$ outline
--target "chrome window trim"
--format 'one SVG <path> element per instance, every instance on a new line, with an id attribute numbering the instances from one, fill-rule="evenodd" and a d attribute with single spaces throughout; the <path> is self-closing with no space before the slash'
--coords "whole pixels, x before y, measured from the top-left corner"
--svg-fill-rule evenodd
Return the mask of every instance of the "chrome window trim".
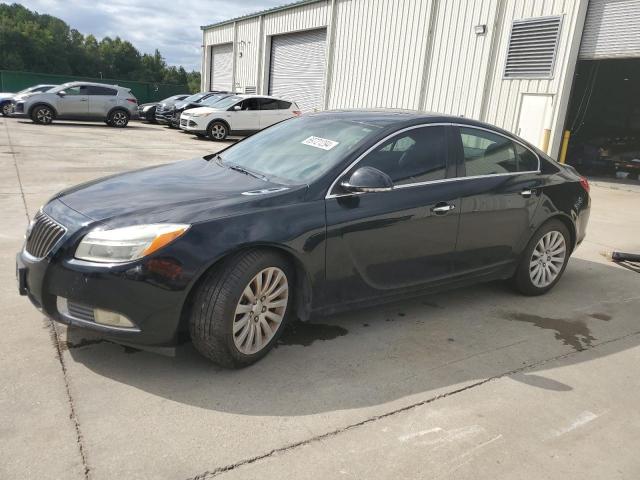
<path id="1" fill-rule="evenodd" d="M 331 193 L 337 183 L 346 173 L 363 159 L 367 155 L 376 148 L 391 138 L 407 131 L 419 128 L 434 126 L 452 126 L 477 129 L 501 136 L 520 145 L 531 152 L 535 156 L 538 161 L 538 166 L 537 170 L 480 175 L 472 176 L 456 177 L 399 185 L 394 186 L 391 191 L 401 189 L 434 184 L 483 178 L 501 177 L 541 173 L 541 160 L 538 154 L 529 147 L 517 139 L 509 137 L 497 131 L 491 129 L 473 125 L 448 122 L 446 123 L 435 123 L 415 125 L 397 131 L 390 134 L 379 141 L 363 153 L 340 173 L 332 183 L 327 192 L 325 199 L 336 198 L 347 196 L 360 195 L 370 192 L 352 192 L 340 194 L 333 194 Z"/>

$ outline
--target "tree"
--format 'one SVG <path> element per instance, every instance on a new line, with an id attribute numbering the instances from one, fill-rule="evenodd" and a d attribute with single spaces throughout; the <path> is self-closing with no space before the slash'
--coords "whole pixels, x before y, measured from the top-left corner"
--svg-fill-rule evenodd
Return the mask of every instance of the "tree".
<path id="1" fill-rule="evenodd" d="M 142 54 L 128 41 L 118 37 L 114 39 L 106 37 L 99 41 L 93 34 L 85 35 L 54 16 L 33 12 L 19 4 L 0 4 L 0 69 L 27 71 L 44 73 L 106 78 L 186 85 L 190 88 L 196 84 L 195 78 L 197 74 L 197 90 L 199 90 L 199 72 L 186 72 L 183 67 L 167 66 L 166 62 L 157 48 L 153 54 Z"/>

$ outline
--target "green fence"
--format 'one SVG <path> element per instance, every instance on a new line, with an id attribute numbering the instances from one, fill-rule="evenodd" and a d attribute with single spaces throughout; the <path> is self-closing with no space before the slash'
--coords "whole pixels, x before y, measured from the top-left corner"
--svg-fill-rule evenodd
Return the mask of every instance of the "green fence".
<path id="1" fill-rule="evenodd" d="M 185 85 L 179 85 L 159 84 L 124 80 L 91 78 L 89 77 L 81 77 L 23 72 L 0 70 L 0 92 L 16 92 L 29 87 L 39 84 L 60 84 L 72 81 L 86 81 L 117 85 L 130 89 L 137 99 L 139 103 L 151 102 L 160 100 L 176 94 L 189 93 L 189 88 Z"/>

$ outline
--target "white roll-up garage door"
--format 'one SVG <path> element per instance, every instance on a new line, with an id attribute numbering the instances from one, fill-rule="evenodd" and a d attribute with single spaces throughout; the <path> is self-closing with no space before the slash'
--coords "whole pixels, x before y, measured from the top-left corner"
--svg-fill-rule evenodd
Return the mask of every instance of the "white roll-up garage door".
<path id="1" fill-rule="evenodd" d="M 212 47 L 211 74 L 210 90 L 232 91 L 233 52 L 233 43 L 227 43 L 229 44 L 216 45 Z"/>
<path id="2" fill-rule="evenodd" d="M 325 75 L 326 29 L 315 30 L 276 36 L 272 37 L 269 85 L 269 94 L 287 100 L 295 101 L 302 111 L 312 111 L 322 109 Z"/>
<path id="3" fill-rule="evenodd" d="M 582 38 L 579 57 L 584 60 L 596 59 L 640 57 L 640 0 L 590 0 L 588 5 L 587 16 Z"/>

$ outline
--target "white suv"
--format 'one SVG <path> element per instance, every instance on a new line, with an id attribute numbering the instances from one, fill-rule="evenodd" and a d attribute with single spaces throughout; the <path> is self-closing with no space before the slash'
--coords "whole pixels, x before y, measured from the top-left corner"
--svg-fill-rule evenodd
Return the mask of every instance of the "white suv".
<path id="1" fill-rule="evenodd" d="M 229 135 L 249 135 L 281 121 L 301 114 L 298 106 L 293 102 L 283 100 L 268 96 L 248 95 L 233 95 L 224 98 L 209 107 L 200 107 L 187 110 L 182 113 L 180 119 L 180 128 L 188 132 L 201 136 L 205 135 L 214 140 L 223 140 Z"/>

